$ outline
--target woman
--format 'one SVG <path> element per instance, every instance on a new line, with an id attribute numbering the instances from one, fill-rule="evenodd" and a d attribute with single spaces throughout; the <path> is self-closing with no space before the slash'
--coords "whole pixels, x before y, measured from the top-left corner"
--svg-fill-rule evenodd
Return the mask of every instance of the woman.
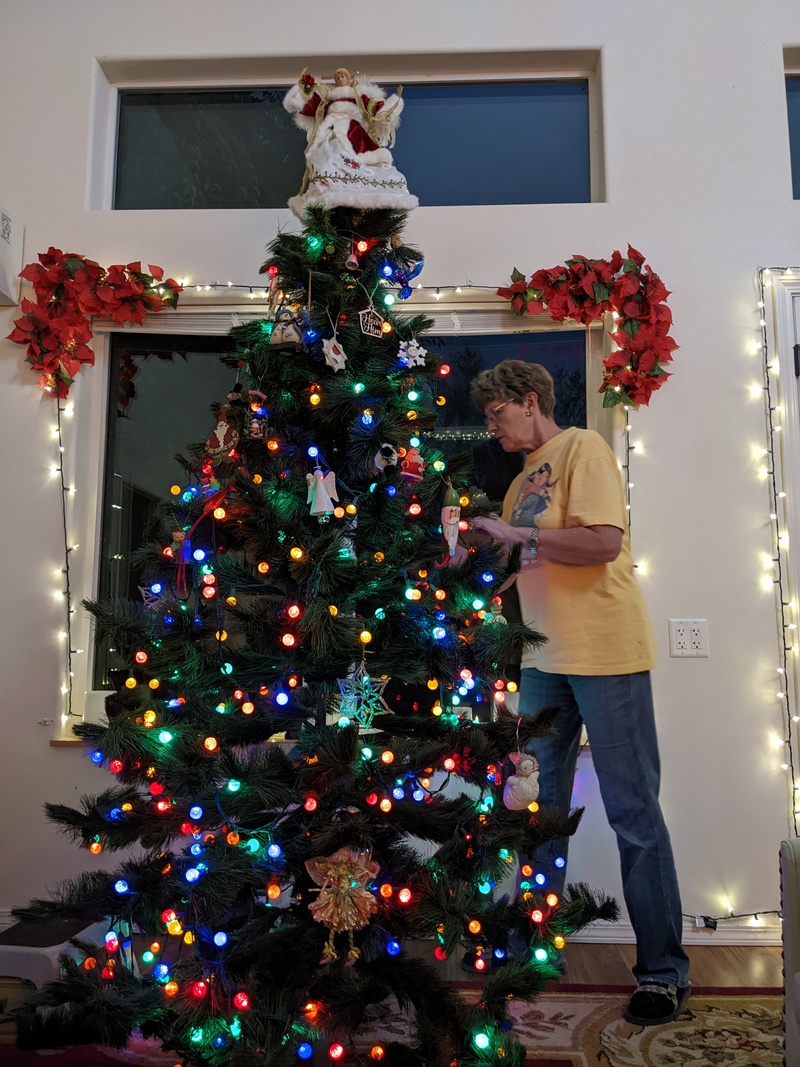
<path id="1" fill-rule="evenodd" d="M 295 122 L 307 132 L 308 142 L 305 154 L 307 167 L 301 192 L 289 200 L 289 205 L 299 218 L 308 205 L 343 206 L 370 209 L 387 208 L 410 210 L 417 206 L 418 199 L 409 193 L 405 177 L 394 167 L 391 153 L 386 146 L 392 144 L 404 103 L 399 95 L 386 96 L 381 88 L 369 82 L 356 82 L 345 67 L 334 72 L 333 84 L 318 82 L 305 71 L 284 98 L 284 107 L 295 116 Z"/>
<path id="2" fill-rule="evenodd" d="M 545 634 L 546 644 L 523 655 L 519 713 L 531 716 L 547 705 L 559 707 L 554 734 L 537 740 L 534 752 L 540 764 L 540 805 L 569 810 L 582 724 L 586 726 L 605 811 L 617 838 L 625 900 L 636 937 L 637 955 L 633 971 L 638 983 L 624 1017 L 637 1025 L 655 1025 L 677 1018 L 689 995 L 688 958 L 681 945 L 682 906 L 669 836 L 658 801 L 660 770 L 650 679 L 656 651 L 644 601 L 633 572 L 622 482 L 614 453 L 597 432 L 573 427 L 561 429 L 553 419 L 555 398 L 552 378 L 543 366 L 509 359 L 478 375 L 470 388 L 474 404 L 484 412 L 488 430 L 505 451 L 526 452 L 525 467 L 508 488 L 501 517 L 475 518 L 472 526 L 508 546 L 521 543 L 523 565 L 517 580 L 523 621 Z M 564 886 L 567 840 L 540 849 L 532 863 L 548 889 L 560 895 Z"/>

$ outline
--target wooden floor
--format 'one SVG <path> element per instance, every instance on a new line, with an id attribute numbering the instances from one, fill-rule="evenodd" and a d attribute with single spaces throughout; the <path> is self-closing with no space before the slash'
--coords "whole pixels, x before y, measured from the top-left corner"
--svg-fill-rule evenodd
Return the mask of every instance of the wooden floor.
<path id="1" fill-rule="evenodd" d="M 782 988 L 783 984 L 781 947 L 777 946 L 756 946 L 704 945 L 685 948 L 691 960 L 690 978 L 694 987 L 744 987 L 753 989 Z M 635 958 L 635 945 L 593 943 L 569 943 L 565 950 L 566 963 L 565 984 L 585 985 L 602 987 L 613 986 L 629 989 L 635 984 L 631 971 Z M 460 968 L 460 957 L 446 961 L 445 978 L 463 980 L 466 976 Z"/>

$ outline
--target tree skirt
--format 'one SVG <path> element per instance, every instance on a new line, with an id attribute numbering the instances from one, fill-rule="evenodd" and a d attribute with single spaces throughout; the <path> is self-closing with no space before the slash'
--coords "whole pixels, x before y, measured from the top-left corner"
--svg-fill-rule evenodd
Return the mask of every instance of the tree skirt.
<path id="1" fill-rule="evenodd" d="M 678 1020 L 664 1026 L 641 1028 L 625 1022 L 622 1015 L 629 993 L 555 992 L 544 993 L 534 1004 L 515 1003 L 512 1013 L 516 1023 L 512 1032 L 528 1049 L 528 1067 L 679 1067 L 706 1067 L 713 1063 L 729 1067 L 780 1067 L 783 1063 L 782 997 L 757 993 L 729 995 L 713 994 L 693 995 Z M 7 1067 L 173 1067 L 179 1058 L 160 1050 L 157 1044 L 134 1038 L 124 1051 L 86 1047 L 36 1053 L 18 1051 L 10 1044 L 0 1045 L 0 1063 Z M 389 1042 L 405 1036 L 408 1022 L 392 1013 L 358 1037 L 357 1047 L 369 1049 L 376 1041 Z"/>

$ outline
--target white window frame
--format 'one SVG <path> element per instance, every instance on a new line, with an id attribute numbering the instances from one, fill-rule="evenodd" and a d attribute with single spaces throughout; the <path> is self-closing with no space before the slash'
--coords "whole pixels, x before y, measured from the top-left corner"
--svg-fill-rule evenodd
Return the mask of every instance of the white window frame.
<path id="1" fill-rule="evenodd" d="M 304 67 L 321 73 L 340 65 L 363 73 L 380 84 L 416 85 L 467 82 L 527 83 L 541 81 L 587 79 L 589 87 L 589 115 L 590 203 L 605 202 L 605 165 L 602 108 L 602 70 L 600 49 L 423 55 L 339 56 L 335 61 L 329 56 L 232 57 L 213 59 L 94 59 L 90 109 L 91 144 L 87 173 L 86 210 L 113 210 L 113 203 L 119 94 L 123 90 L 210 90 L 291 87 Z"/>
<path id="2" fill-rule="evenodd" d="M 85 651 L 73 657 L 72 720 L 60 718 L 55 741 L 71 739 L 70 728 L 75 721 L 102 722 L 107 691 L 90 688 L 94 673 L 94 644 L 92 618 L 80 602 L 96 597 L 99 583 L 107 420 L 110 414 L 108 402 L 111 334 L 123 329 L 109 320 L 94 322 L 96 364 L 78 377 L 65 408 L 74 411 L 64 422 L 64 467 L 68 483 L 76 487 L 68 512 L 69 543 L 80 546 L 70 558 L 71 597 L 74 610 L 72 625 L 72 648 Z M 435 323 L 428 332 L 433 335 L 513 334 L 585 330 L 581 325 L 553 322 L 547 315 L 515 317 L 504 300 L 465 290 L 460 297 L 437 301 L 430 290 L 413 297 L 414 311 L 428 315 Z M 225 336 L 231 328 L 233 316 L 243 322 L 268 316 L 268 306 L 248 300 L 247 304 L 205 305 L 188 301 L 176 310 L 146 317 L 141 332 L 169 335 Z M 602 360 L 612 345 L 607 328 L 597 323 L 586 330 L 587 425 L 601 433 L 621 460 L 624 454 L 624 415 L 621 407 L 603 408 L 598 388 L 602 378 Z M 452 317 L 455 313 L 461 325 L 458 330 Z"/>
<path id="3" fill-rule="evenodd" d="M 798 596 L 800 589 L 800 561 L 797 550 L 790 546 L 800 544 L 800 380 L 795 371 L 795 345 L 800 345 L 800 269 L 769 273 L 766 279 L 770 284 L 765 293 L 767 330 L 773 392 L 772 403 L 780 410 L 773 411 L 774 423 L 781 426 L 780 433 L 774 434 L 775 475 L 778 490 L 787 494 L 778 501 L 780 529 L 788 534 L 790 550 L 782 556 L 784 599 L 789 621 L 796 622 L 800 619 Z M 800 714 L 800 656 L 788 655 L 785 682 L 793 715 Z M 787 640 L 778 625 L 778 640 Z M 800 644 L 800 629 L 798 633 L 796 644 Z M 763 382 L 763 365 L 759 370 Z"/>

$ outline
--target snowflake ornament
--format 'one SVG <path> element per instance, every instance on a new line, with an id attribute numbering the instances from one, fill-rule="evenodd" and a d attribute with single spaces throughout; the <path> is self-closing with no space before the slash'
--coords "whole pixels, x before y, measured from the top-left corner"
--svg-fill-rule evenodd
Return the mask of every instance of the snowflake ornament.
<path id="1" fill-rule="evenodd" d="M 388 677 L 373 681 L 362 664 L 349 678 L 336 680 L 340 690 L 336 711 L 339 716 L 355 722 L 361 727 L 370 728 L 374 715 L 391 713 L 383 698 L 383 692 L 389 681 Z"/>
<path id="2" fill-rule="evenodd" d="M 427 350 L 422 347 L 416 339 L 412 339 L 410 342 L 400 341 L 398 357 L 401 364 L 408 367 L 419 366 L 424 366 Z"/>

